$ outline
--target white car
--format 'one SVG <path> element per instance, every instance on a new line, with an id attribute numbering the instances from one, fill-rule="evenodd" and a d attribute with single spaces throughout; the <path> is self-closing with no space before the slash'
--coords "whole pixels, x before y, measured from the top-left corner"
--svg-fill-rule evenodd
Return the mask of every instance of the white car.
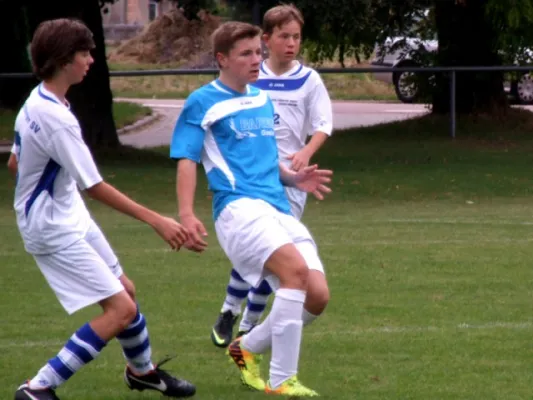
<path id="1" fill-rule="evenodd" d="M 391 38 L 389 36 L 383 44 L 376 44 L 374 51 L 374 57 L 371 61 L 371 67 L 416 67 L 420 66 L 418 62 L 413 59 L 413 55 L 419 52 L 435 53 L 438 48 L 438 40 L 425 40 L 414 38 L 395 37 Z M 394 85 L 395 91 L 399 100 L 405 103 L 414 103 L 419 97 L 420 91 L 416 82 L 413 78 L 414 72 L 401 72 L 387 73 L 374 73 L 374 78 Z M 518 103 L 525 104 L 533 104 L 533 76 L 528 73 L 519 74 L 518 78 L 506 83 L 505 88 Z"/>

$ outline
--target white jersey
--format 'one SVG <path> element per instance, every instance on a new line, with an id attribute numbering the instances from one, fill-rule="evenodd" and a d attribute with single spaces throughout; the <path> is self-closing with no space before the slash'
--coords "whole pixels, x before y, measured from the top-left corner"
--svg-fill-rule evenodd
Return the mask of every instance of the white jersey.
<path id="1" fill-rule="evenodd" d="M 305 146 L 308 136 L 319 131 L 331 136 L 332 130 L 332 104 L 326 88 L 318 73 L 313 69 L 298 63 L 290 70 L 281 75 L 277 76 L 268 68 L 267 64 L 263 62 L 260 69 L 259 79 L 253 85 L 267 91 L 274 105 L 275 111 L 275 129 L 280 160 L 290 164 L 285 158 L 289 155 L 297 152 Z"/>
<path id="2" fill-rule="evenodd" d="M 41 84 L 33 90 L 16 118 L 15 127 L 15 152 L 18 163 L 18 173 L 14 204 L 19 228 L 27 251 L 32 254 L 50 254 L 67 247 L 84 237 L 91 223 L 91 218 L 77 187 L 87 189 L 102 181 L 101 177 L 89 151 L 82 138 L 80 125 L 68 106 L 64 104 Z"/>

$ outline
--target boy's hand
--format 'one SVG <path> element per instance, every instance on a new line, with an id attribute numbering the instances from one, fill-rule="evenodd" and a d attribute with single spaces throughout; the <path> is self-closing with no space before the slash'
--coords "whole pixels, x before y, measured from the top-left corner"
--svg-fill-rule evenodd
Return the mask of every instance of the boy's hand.
<path id="1" fill-rule="evenodd" d="M 193 214 L 188 214 L 190 215 L 180 216 L 181 221 L 188 231 L 189 235 L 188 239 L 184 244 L 187 249 L 196 252 L 203 252 L 206 248 L 208 244 L 203 238 L 208 235 L 206 230 L 202 222 Z"/>
<path id="2" fill-rule="evenodd" d="M 307 167 L 309 164 L 310 160 L 310 156 L 307 152 L 305 148 L 295 153 L 288 156 L 287 159 L 292 161 L 291 168 L 291 169 L 295 171 L 299 171 L 303 168 Z"/>
<path id="3" fill-rule="evenodd" d="M 153 227 L 160 236 L 170 245 L 173 250 L 179 250 L 184 243 L 189 239 L 189 233 L 187 229 L 182 225 L 172 218 L 165 217 L 161 216 L 153 225 Z"/>

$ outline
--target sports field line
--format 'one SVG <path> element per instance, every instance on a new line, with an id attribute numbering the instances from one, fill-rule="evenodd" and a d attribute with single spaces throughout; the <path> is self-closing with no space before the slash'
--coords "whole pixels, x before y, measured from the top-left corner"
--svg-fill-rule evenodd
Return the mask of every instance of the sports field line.
<path id="1" fill-rule="evenodd" d="M 338 336 L 359 336 L 381 334 L 385 335 L 406 334 L 431 333 L 437 333 L 456 332 L 474 330 L 484 331 L 501 329 L 502 330 L 533 330 L 533 322 L 529 321 L 519 322 L 510 322 L 494 321 L 480 324 L 462 323 L 456 325 L 444 326 L 386 326 L 362 328 L 356 328 L 348 330 L 316 330 L 310 327 L 308 332 L 304 332 L 304 336 L 311 337 Z M 63 345 L 64 341 L 55 340 L 37 341 L 30 341 L 2 340 L 0 343 L 0 349 L 23 348 L 34 348 L 57 347 Z M 185 343 L 196 342 L 209 342 L 209 337 L 207 333 L 206 336 L 194 336 L 177 339 Z M 207 327 L 205 332 L 209 333 L 209 327 Z"/>

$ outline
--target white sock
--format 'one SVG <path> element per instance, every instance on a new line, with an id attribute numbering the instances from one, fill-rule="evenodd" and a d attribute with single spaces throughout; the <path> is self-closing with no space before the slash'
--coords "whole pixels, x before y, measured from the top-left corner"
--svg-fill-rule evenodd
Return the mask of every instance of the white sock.
<path id="1" fill-rule="evenodd" d="M 317 318 L 318 318 L 318 315 L 313 314 L 308 311 L 304 308 L 303 310 L 302 317 L 303 325 L 304 327 L 309 325 L 310 324 Z"/>
<path id="2" fill-rule="evenodd" d="M 261 354 L 267 351 L 271 348 L 272 342 L 271 338 L 272 332 L 271 316 L 269 314 L 266 319 L 261 324 L 256 326 L 251 332 L 242 337 L 241 344 L 245 349 L 253 353 Z M 304 308 L 302 314 L 302 318 L 303 326 L 305 327 L 311 324 L 314 320 L 318 318 L 318 315 L 312 314 Z M 250 335 L 253 331 L 254 335 Z"/>
<path id="3" fill-rule="evenodd" d="M 272 328 L 272 354 L 270 366 L 270 384 L 272 388 L 276 388 L 288 379 L 297 374 L 302 331 L 303 324 L 302 319 L 303 307 L 306 295 L 305 291 L 293 289 L 282 289 L 277 290 L 270 315 Z"/>
<path id="4" fill-rule="evenodd" d="M 243 348 L 253 353 L 260 354 L 265 352 L 270 349 L 272 340 L 272 333 L 271 314 L 269 314 L 262 323 L 258 325 L 251 331 L 248 334 L 244 335 L 241 341 L 241 344 Z"/>

